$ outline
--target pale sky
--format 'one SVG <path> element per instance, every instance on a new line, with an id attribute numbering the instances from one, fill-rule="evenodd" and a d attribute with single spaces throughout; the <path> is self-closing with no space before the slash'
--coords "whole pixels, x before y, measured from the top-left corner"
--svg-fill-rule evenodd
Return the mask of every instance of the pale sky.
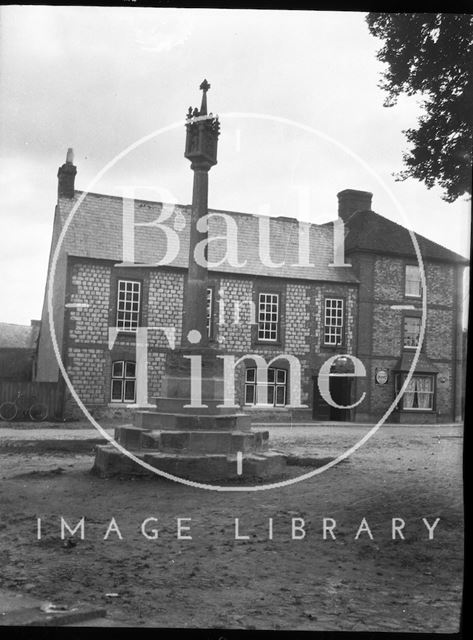
<path id="1" fill-rule="evenodd" d="M 385 93 L 378 87 L 383 67 L 374 57 L 381 44 L 369 34 L 364 13 L 328 12 L 135 8 L 9 6 L 0 8 L 0 135 L 1 139 L 0 190 L 0 321 L 26 324 L 41 315 L 57 186 L 57 169 L 64 162 L 68 146 L 74 148 L 77 169 L 76 188 L 85 190 L 99 171 L 127 147 L 147 135 L 178 122 L 182 124 L 138 147 L 112 168 L 91 190 L 120 196 L 122 185 L 159 188 L 183 204 L 191 203 L 192 171 L 183 155 L 185 136 L 183 121 L 189 106 L 200 106 L 199 85 L 205 76 L 212 86 L 208 94 L 209 110 L 221 116 L 218 164 L 210 172 L 209 206 L 213 208 L 293 217 L 320 223 L 336 218 L 338 190 L 350 188 L 372 191 L 374 210 L 463 255 L 469 255 L 470 202 L 464 199 L 451 204 L 442 201 L 440 189 L 429 189 L 413 179 L 397 183 L 391 174 L 402 169 L 402 152 L 407 148 L 402 130 L 415 125 L 419 112 L 418 99 L 402 97 L 396 107 L 383 108 Z M 152 191 L 141 191 L 140 198 L 159 199 Z"/>

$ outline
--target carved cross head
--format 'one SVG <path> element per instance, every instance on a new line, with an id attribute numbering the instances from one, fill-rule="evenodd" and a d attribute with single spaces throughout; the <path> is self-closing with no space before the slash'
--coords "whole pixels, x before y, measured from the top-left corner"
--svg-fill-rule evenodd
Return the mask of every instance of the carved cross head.
<path id="1" fill-rule="evenodd" d="M 211 86 L 206 79 L 204 79 L 199 88 L 205 93 L 209 90 Z"/>

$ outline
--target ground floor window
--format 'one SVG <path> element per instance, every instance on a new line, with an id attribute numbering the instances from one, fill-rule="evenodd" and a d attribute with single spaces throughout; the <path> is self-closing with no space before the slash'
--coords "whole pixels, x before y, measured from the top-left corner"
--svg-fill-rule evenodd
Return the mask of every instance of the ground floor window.
<path id="1" fill-rule="evenodd" d="M 112 402 L 121 402 L 134 403 L 135 401 L 136 383 L 136 365 L 134 361 L 113 361 L 112 366 L 111 393 L 111 398 Z"/>
<path id="2" fill-rule="evenodd" d="M 400 409 L 409 410 L 433 410 L 434 406 L 435 384 L 434 376 L 430 375 L 413 375 L 398 405 Z M 396 395 L 398 394 L 407 376 L 407 372 L 396 376 Z"/>
<path id="3" fill-rule="evenodd" d="M 264 396 L 266 400 L 267 404 L 274 406 L 285 406 L 287 393 L 287 371 L 284 369 L 272 368 L 268 368 L 267 377 L 268 379 Z M 256 388 L 256 378 L 257 372 L 256 368 L 247 368 L 245 374 L 245 405 L 256 405 L 258 398 Z"/>

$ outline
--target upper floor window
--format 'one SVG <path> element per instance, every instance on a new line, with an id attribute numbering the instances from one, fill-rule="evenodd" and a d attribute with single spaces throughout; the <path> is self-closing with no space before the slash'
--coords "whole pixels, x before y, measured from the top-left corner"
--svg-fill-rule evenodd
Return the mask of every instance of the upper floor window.
<path id="1" fill-rule="evenodd" d="M 111 389 L 111 402 L 126 402 L 133 403 L 135 402 L 136 382 L 136 363 L 133 361 L 114 361 L 112 364 Z"/>
<path id="2" fill-rule="evenodd" d="M 344 307 L 344 303 L 343 299 L 326 298 L 325 302 L 324 323 L 324 344 L 333 346 L 342 344 L 343 330 Z"/>
<path id="3" fill-rule="evenodd" d="M 264 399 L 269 405 L 276 406 L 286 406 L 287 384 L 287 371 L 283 369 L 268 368 L 267 373 L 267 383 L 266 388 L 263 393 Z M 245 375 L 245 405 L 254 405 L 258 404 L 257 384 L 257 368 L 247 368 Z"/>
<path id="4" fill-rule="evenodd" d="M 421 317 L 415 317 L 405 316 L 404 319 L 403 344 L 405 348 L 413 348 L 417 347 L 419 343 L 419 339 L 421 324 Z"/>
<path id="5" fill-rule="evenodd" d="M 259 293 L 258 320 L 258 340 L 263 341 L 276 342 L 278 338 L 279 306 L 279 294 L 267 293 Z"/>
<path id="6" fill-rule="evenodd" d="M 213 300 L 213 290 L 211 287 L 207 288 L 207 333 L 208 337 L 211 337 L 212 320 Z"/>
<path id="7" fill-rule="evenodd" d="M 134 332 L 139 325 L 139 319 L 141 296 L 141 283 L 138 281 L 124 280 L 118 280 L 117 310 L 117 328 L 123 331 Z"/>
<path id="8" fill-rule="evenodd" d="M 405 274 L 405 295 L 411 297 L 421 297 L 421 288 L 420 271 L 418 266 L 414 265 L 406 265 Z"/>

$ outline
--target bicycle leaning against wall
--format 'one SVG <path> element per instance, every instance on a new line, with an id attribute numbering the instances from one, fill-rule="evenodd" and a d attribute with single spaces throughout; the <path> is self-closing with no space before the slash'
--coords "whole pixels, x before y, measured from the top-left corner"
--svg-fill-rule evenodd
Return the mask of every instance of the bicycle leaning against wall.
<path id="1" fill-rule="evenodd" d="M 0 419 L 7 421 L 13 421 L 18 416 L 26 418 L 29 418 L 34 421 L 44 421 L 48 415 L 48 407 L 44 404 L 37 401 L 37 397 L 33 395 L 28 398 L 25 394 L 19 391 L 14 401 L 7 401 L 0 404 Z"/>

